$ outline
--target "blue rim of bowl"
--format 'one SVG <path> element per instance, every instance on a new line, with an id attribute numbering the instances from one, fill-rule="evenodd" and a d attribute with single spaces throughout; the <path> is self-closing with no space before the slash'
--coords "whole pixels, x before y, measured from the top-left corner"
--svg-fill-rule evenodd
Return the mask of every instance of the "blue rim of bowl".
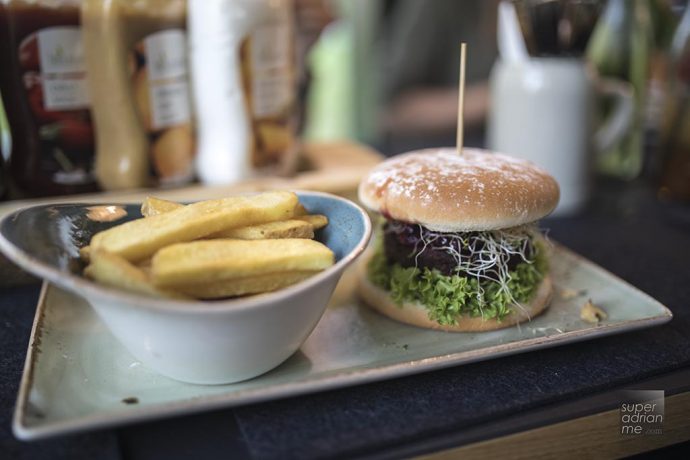
<path id="1" fill-rule="evenodd" d="M 303 281 L 276 291 L 227 300 L 207 301 L 197 300 L 191 301 L 150 297 L 135 294 L 115 288 L 106 287 L 74 274 L 57 269 L 31 256 L 11 243 L 0 232 L 0 250 L 13 262 L 23 269 L 49 282 L 83 297 L 83 292 L 111 302 L 126 302 L 132 306 L 162 311 L 193 314 L 201 312 L 210 313 L 224 313 L 230 310 L 238 310 L 255 309 L 271 305 L 284 298 L 305 291 L 318 284 L 336 272 L 342 270 L 355 260 L 367 248 L 372 232 L 372 224 L 368 215 L 361 206 L 347 199 L 329 193 L 312 191 L 290 190 L 299 195 L 306 195 L 326 198 L 339 201 L 356 209 L 360 214 L 364 223 L 364 233 L 354 248 L 340 260 L 327 269 Z M 12 217 L 15 213 L 28 210 L 34 205 L 17 210 L 2 218 L 1 223 Z M 87 206 L 92 203 L 60 203 Z"/>

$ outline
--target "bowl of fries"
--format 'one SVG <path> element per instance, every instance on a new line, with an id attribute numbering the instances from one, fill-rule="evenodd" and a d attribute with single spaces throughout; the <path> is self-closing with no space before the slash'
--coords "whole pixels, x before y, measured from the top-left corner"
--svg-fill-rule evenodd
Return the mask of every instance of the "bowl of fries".
<path id="1" fill-rule="evenodd" d="M 371 223 L 363 209 L 346 199 L 324 193 L 275 191 L 186 204 L 175 203 L 150 197 L 140 204 L 56 204 L 26 208 L 9 215 L 0 222 L 0 250 L 22 268 L 86 299 L 115 337 L 143 364 L 172 379 L 199 384 L 224 384 L 253 378 L 279 365 L 301 346 L 318 322 L 344 269 L 362 253 L 371 235 Z"/>

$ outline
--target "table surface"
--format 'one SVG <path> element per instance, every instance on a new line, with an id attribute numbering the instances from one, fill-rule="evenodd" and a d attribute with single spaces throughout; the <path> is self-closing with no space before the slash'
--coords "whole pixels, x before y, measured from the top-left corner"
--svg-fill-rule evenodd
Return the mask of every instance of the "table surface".
<path id="1" fill-rule="evenodd" d="M 621 402 L 617 390 L 625 387 L 660 389 L 680 397 L 690 389 L 690 349 L 686 337 L 690 336 L 690 280 L 687 260 L 690 256 L 690 211 L 661 205 L 650 188 L 640 184 L 600 183 L 593 204 L 582 216 L 546 219 L 542 226 L 549 229 L 549 236 L 597 263 L 661 301 L 674 312 L 674 320 L 661 327 L 424 374 L 277 401 L 30 443 L 18 442 L 11 433 L 10 423 L 39 289 L 38 284 L 0 289 L 0 450 L 8 458 L 88 458 L 121 459 L 249 457 L 260 458 L 392 458 L 428 453 L 460 446 L 496 448 L 485 440 L 541 427 L 561 427 L 560 422 L 613 409 Z M 675 398 L 676 412 L 690 405 Z M 514 447 L 529 451 L 529 446 L 514 442 Z M 649 441 L 649 448 L 662 446 Z"/>

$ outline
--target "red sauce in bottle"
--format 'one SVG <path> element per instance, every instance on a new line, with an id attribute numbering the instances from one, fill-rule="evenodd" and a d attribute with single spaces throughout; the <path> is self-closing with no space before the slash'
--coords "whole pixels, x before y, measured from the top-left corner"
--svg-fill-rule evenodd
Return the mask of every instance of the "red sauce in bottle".
<path id="1" fill-rule="evenodd" d="M 11 133 L 12 147 L 8 168 L 10 176 L 19 190 L 26 195 L 39 196 L 79 193 L 95 190 L 96 184 L 92 172 L 94 153 L 94 139 L 90 113 L 81 35 L 79 0 L 46 0 L 30 3 L 24 0 L 0 0 L 0 88 Z"/>

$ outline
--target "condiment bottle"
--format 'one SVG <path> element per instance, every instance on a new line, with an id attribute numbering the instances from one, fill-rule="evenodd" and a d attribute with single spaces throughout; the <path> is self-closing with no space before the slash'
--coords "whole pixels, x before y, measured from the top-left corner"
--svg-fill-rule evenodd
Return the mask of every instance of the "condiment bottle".
<path id="1" fill-rule="evenodd" d="M 690 0 L 682 18 L 677 28 L 671 44 L 671 57 L 672 61 L 670 77 L 667 89 L 664 124 L 662 132 L 662 161 L 661 182 L 659 192 L 660 197 L 664 200 L 690 203 Z"/>
<path id="2" fill-rule="evenodd" d="M 629 82 L 634 93 L 635 107 L 635 114 L 629 133 L 614 147 L 598 156 L 596 166 L 600 173 L 628 180 L 636 178 L 642 171 L 644 156 L 644 122 L 650 61 L 653 42 L 653 33 L 648 0 L 609 0 L 594 30 L 588 46 L 587 54 L 601 76 L 614 78 Z M 610 104 L 602 107 L 605 115 L 612 110 Z"/>
<path id="3" fill-rule="evenodd" d="M 96 185 L 92 172 L 94 146 L 81 32 L 78 0 L 2 0 L 0 5 L 0 86 L 12 140 L 9 171 L 14 183 L 24 195 L 38 196 L 79 193 L 95 190 Z"/>
<path id="4" fill-rule="evenodd" d="M 6 179 L 4 169 L 4 160 L 0 155 L 0 201 L 4 199 L 6 194 Z"/>
<path id="5" fill-rule="evenodd" d="M 288 0 L 188 0 L 188 19 L 190 38 L 190 60 L 193 74 L 192 83 L 198 129 L 197 174 L 204 183 L 213 184 L 231 183 L 258 173 L 286 173 L 291 169 L 297 148 L 295 136 L 296 66 L 292 2 Z"/>
<path id="6" fill-rule="evenodd" d="M 5 175 L 5 158 L 9 156 L 10 143 L 7 122 L 4 109 L 4 106 L 2 102 L 2 98 L 0 96 L 0 201 L 7 195 L 7 179 Z M 1 4 L 0 8 L 2 8 Z"/>
<path id="7" fill-rule="evenodd" d="M 186 2 L 182 0 L 84 0 L 82 9 L 87 67 L 90 73 L 90 86 L 97 137 L 96 172 L 99 183 L 106 189 L 118 189 L 142 187 L 155 184 L 172 185 L 189 182 L 193 177 L 194 136 L 191 121 L 188 75 L 186 27 Z"/>

